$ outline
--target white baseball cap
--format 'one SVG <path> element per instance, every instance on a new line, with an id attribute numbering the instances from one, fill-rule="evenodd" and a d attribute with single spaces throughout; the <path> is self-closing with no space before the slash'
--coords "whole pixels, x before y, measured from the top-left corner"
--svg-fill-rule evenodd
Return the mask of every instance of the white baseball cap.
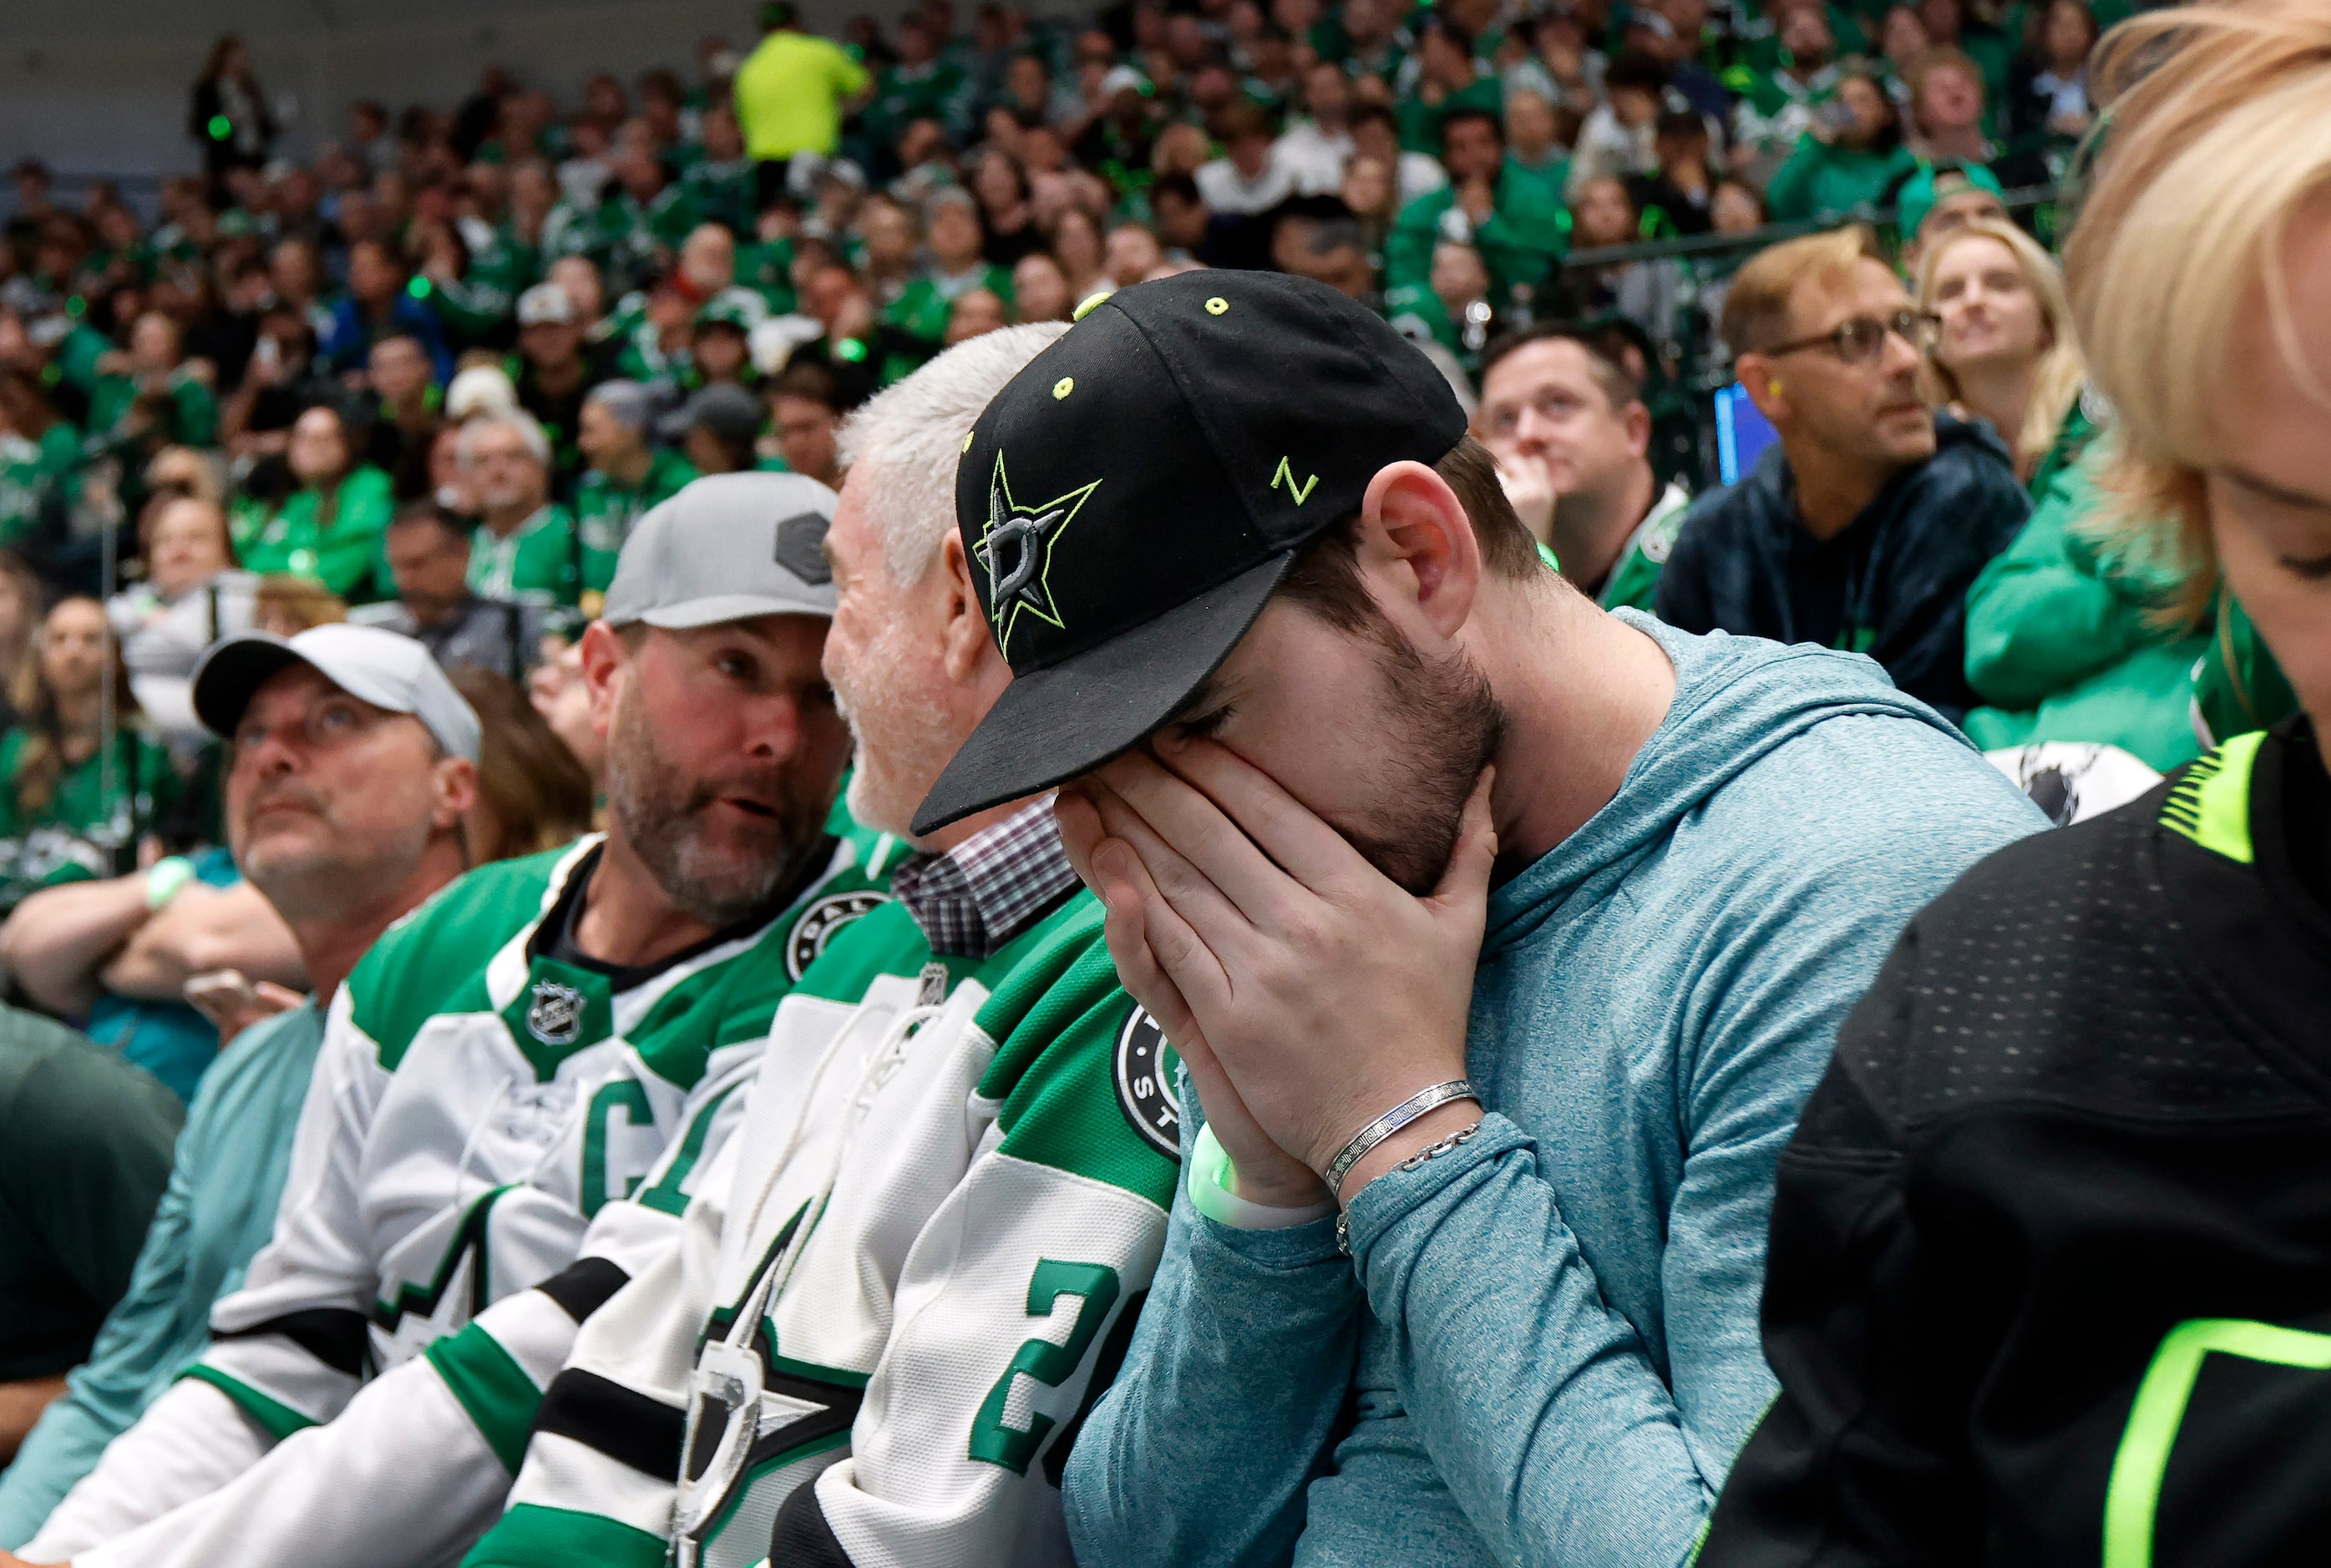
<path id="1" fill-rule="evenodd" d="M 480 724 L 475 713 L 420 641 L 385 629 L 328 622 L 287 639 L 263 632 L 247 632 L 221 641 L 207 652 L 192 678 L 192 702 L 198 719 L 214 733 L 231 739 L 253 695 L 267 679 L 291 664 L 306 663 L 349 695 L 380 709 L 415 717 L 447 752 L 475 764 L 480 754 Z"/>
<path id="2" fill-rule="evenodd" d="M 529 287 L 519 296 L 516 309 L 517 321 L 521 328 L 542 324 L 573 325 L 576 317 L 576 309 L 572 297 L 557 283 L 543 282 Z"/>

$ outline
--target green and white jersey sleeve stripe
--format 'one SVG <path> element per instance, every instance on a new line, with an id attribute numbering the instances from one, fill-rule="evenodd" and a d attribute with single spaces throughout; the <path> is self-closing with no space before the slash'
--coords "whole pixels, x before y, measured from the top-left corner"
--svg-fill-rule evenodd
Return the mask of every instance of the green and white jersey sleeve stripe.
<path id="1" fill-rule="evenodd" d="M 846 843 L 795 905 L 760 930 L 690 956 L 619 993 L 604 978 L 531 952 L 532 938 L 597 841 L 474 872 L 382 937 L 338 998 L 300 1128 L 275 1237 L 252 1263 L 247 1286 L 214 1309 L 214 1346 L 188 1376 L 211 1400 L 190 1399 L 168 1447 L 219 1442 L 256 1427 L 264 1459 L 133 1529 L 75 1546 L 92 1563 L 404 1563 L 450 1559 L 494 1516 L 538 1398 L 583 1317 L 662 1242 L 740 1116 L 737 1091 L 756 1062 L 777 1003 L 824 941 L 884 898 Z M 292 1432 L 320 1424 L 302 1443 L 273 1447 Z"/>
<path id="2" fill-rule="evenodd" d="M 742 1128 L 666 1258 L 642 1270 L 585 1327 L 542 1411 L 506 1516 L 466 1560 L 471 1568 L 592 1561 L 650 1568 L 675 1549 L 681 1563 L 963 1563 L 1067 1562 L 1057 1471 L 1084 1411 L 1114 1365 L 1156 1261 L 1176 1170 L 1173 1100 L 1156 1088 L 1162 1041 L 1118 986 L 1099 938 L 1099 906 L 1081 893 L 983 965 L 949 965 L 942 981 L 901 910 L 883 910 L 838 943 L 781 1005 Z"/>

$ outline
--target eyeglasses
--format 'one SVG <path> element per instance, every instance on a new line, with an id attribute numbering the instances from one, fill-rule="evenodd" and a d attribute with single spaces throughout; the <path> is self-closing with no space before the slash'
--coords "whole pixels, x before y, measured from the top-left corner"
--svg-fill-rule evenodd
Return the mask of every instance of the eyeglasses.
<path id="1" fill-rule="evenodd" d="M 1827 346 L 1842 363 L 1860 364 L 1878 356 L 1889 334 L 1900 336 L 1920 355 L 1931 350 L 1939 337 L 1941 318 L 1932 313 L 1906 309 L 1885 318 L 1858 317 L 1846 321 L 1829 331 L 1762 350 L 1766 356 L 1776 356 Z"/>

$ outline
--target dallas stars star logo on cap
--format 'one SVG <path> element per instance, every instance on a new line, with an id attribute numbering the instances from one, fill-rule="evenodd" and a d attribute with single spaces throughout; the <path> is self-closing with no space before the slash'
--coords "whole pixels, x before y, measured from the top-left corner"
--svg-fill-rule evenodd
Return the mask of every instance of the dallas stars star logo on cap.
<path id="1" fill-rule="evenodd" d="M 1048 585 L 1052 551 L 1061 536 L 1101 480 L 1097 480 L 1041 506 L 1023 508 L 1013 499 L 1003 455 L 999 451 L 991 481 L 988 519 L 973 555 L 987 575 L 989 614 L 999 648 L 1009 658 L 1011 639 L 1023 612 L 1060 630 L 1065 624 Z"/>

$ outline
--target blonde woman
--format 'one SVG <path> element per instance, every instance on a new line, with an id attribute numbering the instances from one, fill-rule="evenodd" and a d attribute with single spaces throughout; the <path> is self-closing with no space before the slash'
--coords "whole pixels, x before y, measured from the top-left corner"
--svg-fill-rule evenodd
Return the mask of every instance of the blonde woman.
<path id="1" fill-rule="evenodd" d="M 1917 275 L 1917 305 L 1941 318 L 1940 333 L 1928 362 L 1939 395 L 1968 416 L 1987 419 L 2014 454 L 2018 475 L 2031 484 L 2036 500 L 2053 471 L 2074 456 L 2095 427 L 2078 407 L 2086 373 L 2061 274 L 2048 252 L 2010 222 L 1985 217 L 1947 232 L 1926 250 Z"/>
<path id="2" fill-rule="evenodd" d="M 2071 301 L 2094 380 L 2117 408 L 2116 496 L 2136 531 L 2161 534 L 2194 564 L 2197 604 L 2221 569 L 2287 671 L 2305 711 L 2293 725 L 2226 743 L 2144 798 L 2079 825 L 2016 842 L 1974 870 L 1917 917 L 1853 1016 L 1778 1168 L 1763 1314 L 1765 1351 L 1783 1392 L 1732 1468 L 1698 1563 L 2196 1565 L 2244 1568 L 2323 1559 L 2325 1377 L 2331 1362 L 2331 784 L 2320 731 L 2331 718 L 2331 8 L 2318 0 L 2252 0 L 2149 14 L 2108 34 L 2093 70 L 2111 135 L 2067 256 Z"/>
<path id="3" fill-rule="evenodd" d="M 2011 446 L 2036 503 L 2031 518 L 2009 547 L 1989 562 L 1967 593 L 1965 675 L 1979 702 L 1961 722 L 1978 745 L 1992 751 L 2055 741 L 2117 746 L 2159 772 L 2189 763 L 2202 749 L 2191 719 L 2191 669 L 2209 641 L 2198 617 L 2178 608 L 2193 564 L 2142 537 L 2095 526 L 2105 501 L 2098 481 L 2103 453 L 2088 451 L 2100 432 L 2083 391 L 2087 374 L 2063 279 L 2052 258 L 2010 223 L 1979 219 L 1944 234 L 1924 255 L 1918 276 L 1919 301 L 1942 321 L 1928 366 L 1936 393 L 1965 416 L 1986 418 Z"/>

